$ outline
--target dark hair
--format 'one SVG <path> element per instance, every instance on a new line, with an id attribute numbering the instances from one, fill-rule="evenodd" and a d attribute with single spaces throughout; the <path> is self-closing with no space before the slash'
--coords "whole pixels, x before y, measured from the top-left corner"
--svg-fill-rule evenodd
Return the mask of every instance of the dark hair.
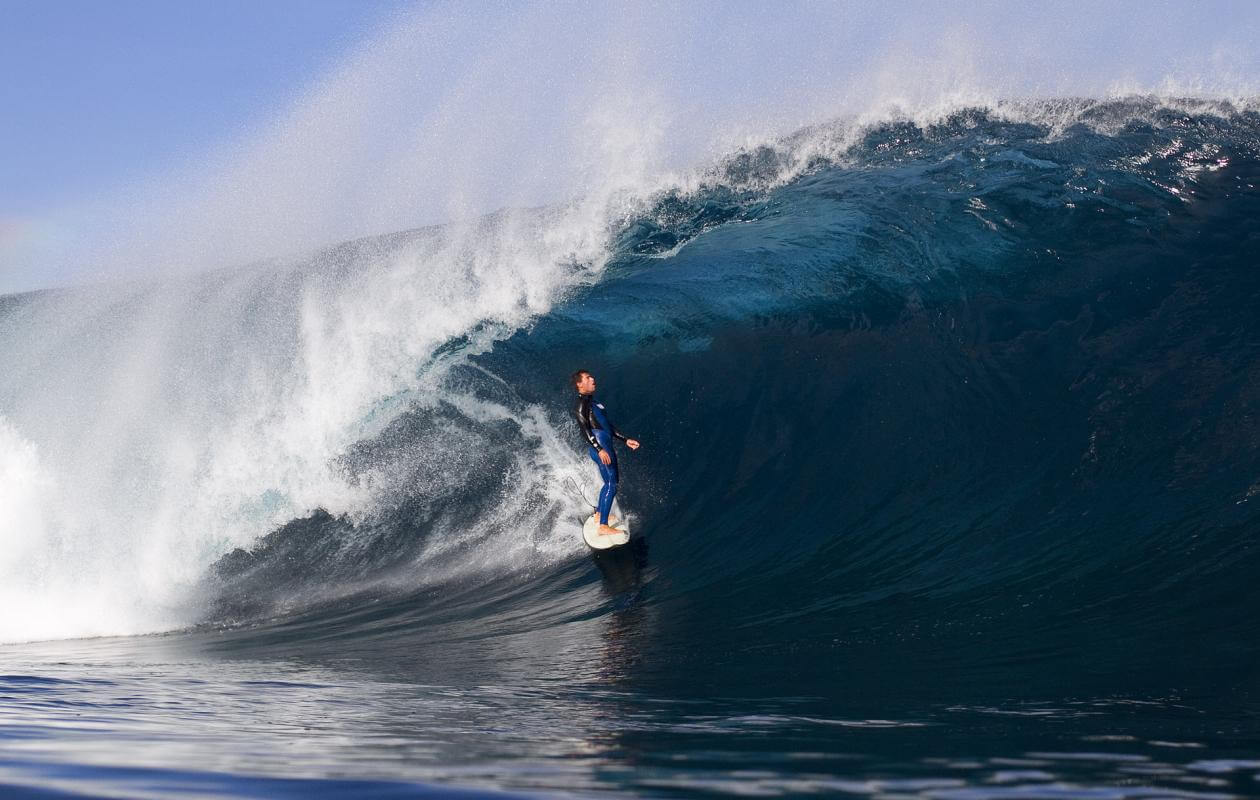
<path id="1" fill-rule="evenodd" d="M 570 385 L 575 387 L 577 383 L 581 381 L 584 376 L 592 374 L 587 370 L 583 369 L 579 369 L 572 374 L 570 378 Z"/>

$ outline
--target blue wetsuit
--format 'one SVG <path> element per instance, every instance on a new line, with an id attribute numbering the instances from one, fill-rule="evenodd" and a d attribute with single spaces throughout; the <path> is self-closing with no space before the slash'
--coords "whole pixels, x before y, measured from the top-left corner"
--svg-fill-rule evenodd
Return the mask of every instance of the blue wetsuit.
<path id="1" fill-rule="evenodd" d="M 617 457 L 613 444 L 613 440 L 627 441 L 627 437 L 616 430 L 607 417 L 603 404 L 597 402 L 592 395 L 578 395 L 576 413 L 580 428 L 589 445 L 589 456 L 596 464 L 604 481 L 604 485 L 599 497 L 598 511 L 600 524 L 606 525 L 611 507 L 616 493 L 619 474 Z M 612 459 L 606 467 L 599 458 L 599 451 L 607 451 Z"/>

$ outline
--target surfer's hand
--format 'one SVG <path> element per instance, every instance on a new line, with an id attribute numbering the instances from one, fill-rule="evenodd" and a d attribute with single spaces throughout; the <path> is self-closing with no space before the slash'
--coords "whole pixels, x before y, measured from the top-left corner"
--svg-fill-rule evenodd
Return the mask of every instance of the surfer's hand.
<path id="1" fill-rule="evenodd" d="M 626 444 L 630 449 L 635 450 L 639 449 L 640 444 L 637 440 L 633 439 L 627 439 Z"/>
<path id="2" fill-rule="evenodd" d="M 599 450 L 598 456 L 600 460 L 603 465 L 607 466 L 611 465 L 611 457 L 606 450 Z"/>

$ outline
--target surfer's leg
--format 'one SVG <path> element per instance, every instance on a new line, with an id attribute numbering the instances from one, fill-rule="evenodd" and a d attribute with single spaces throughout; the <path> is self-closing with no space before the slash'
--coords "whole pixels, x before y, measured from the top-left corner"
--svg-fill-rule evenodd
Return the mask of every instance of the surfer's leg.
<path id="1" fill-rule="evenodd" d="M 615 463 L 611 466 L 601 469 L 605 482 L 600 494 L 598 511 L 600 515 L 600 525 L 607 525 L 610 511 L 617 489 L 617 471 Z"/>
<path id="2" fill-rule="evenodd" d="M 604 497 L 608 490 L 608 485 L 611 478 L 610 468 L 604 465 L 599 458 L 597 449 L 590 447 L 588 454 L 597 467 L 604 482 L 604 485 L 600 493 L 596 510 L 600 517 L 600 521 L 601 525 L 607 525 L 607 513 L 604 500 Z"/>
<path id="3" fill-rule="evenodd" d="M 611 457 L 610 465 L 605 466 L 599 458 L 597 450 L 593 447 L 589 449 L 589 455 L 596 464 L 604 481 L 604 485 L 600 493 L 597 511 L 599 515 L 600 526 L 607 526 L 612 503 L 616 493 L 618 476 L 619 472 L 615 452 L 610 443 L 600 442 Z"/>
<path id="4" fill-rule="evenodd" d="M 606 466 L 597 461 L 604 484 L 599 496 L 598 512 L 601 525 L 608 526 L 608 518 L 617 489 L 618 471 L 614 455 L 613 464 Z"/>

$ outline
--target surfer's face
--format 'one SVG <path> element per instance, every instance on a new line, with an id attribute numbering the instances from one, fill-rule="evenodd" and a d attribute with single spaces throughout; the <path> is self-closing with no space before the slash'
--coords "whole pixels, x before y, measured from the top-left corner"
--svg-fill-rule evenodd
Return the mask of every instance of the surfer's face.
<path id="1" fill-rule="evenodd" d="M 592 394 L 595 390 L 595 381 L 594 376 L 588 373 L 583 375 L 581 379 L 576 384 L 578 392 L 581 394 Z"/>

